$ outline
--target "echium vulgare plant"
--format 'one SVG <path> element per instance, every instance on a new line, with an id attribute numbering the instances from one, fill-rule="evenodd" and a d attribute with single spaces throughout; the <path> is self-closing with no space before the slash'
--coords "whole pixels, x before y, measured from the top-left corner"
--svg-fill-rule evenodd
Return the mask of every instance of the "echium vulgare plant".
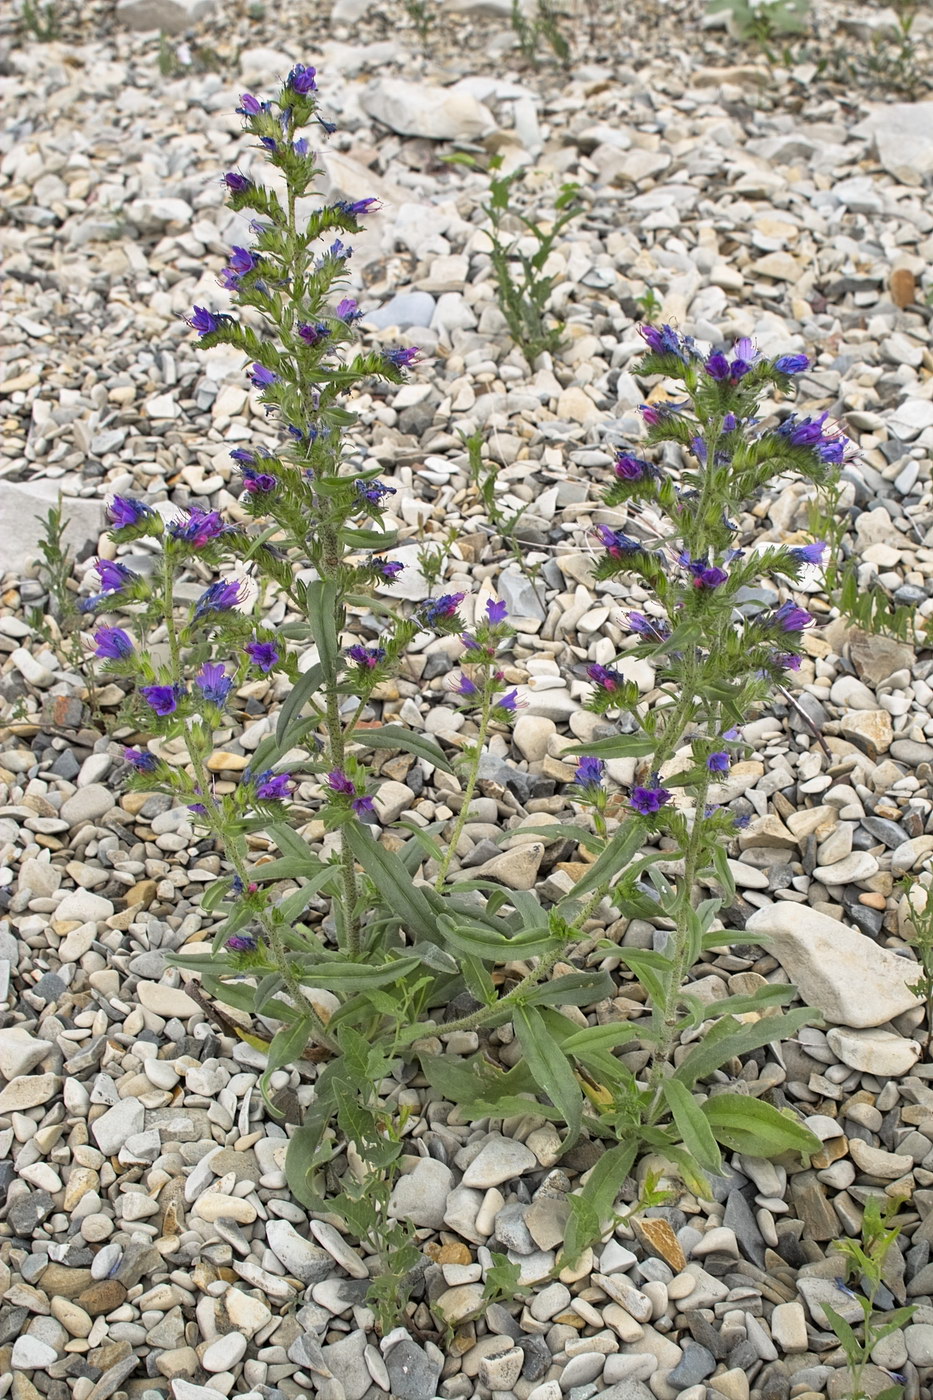
<path id="1" fill-rule="evenodd" d="M 595 710 L 631 714 L 643 729 L 583 748 L 572 798 L 593 807 L 592 831 L 582 818 L 546 827 L 547 836 L 581 840 L 594 859 L 559 904 L 454 870 L 487 742 L 522 703 L 500 669 L 513 635 L 503 603 L 444 593 L 409 609 L 372 595 L 399 572 L 382 508 L 393 489 L 354 461 L 344 432 L 355 419 L 341 399 L 373 375 L 399 383 L 416 350 L 353 350 L 357 303 L 340 293 L 353 235 L 373 201 L 335 202 L 298 217 L 319 170 L 303 130 L 318 117 L 315 71 L 296 65 L 272 102 L 243 94 L 239 110 L 284 194 L 236 170 L 223 175 L 231 208 L 249 214 L 253 243 L 234 247 L 220 282 L 232 292 L 233 312 L 194 307 L 188 322 L 204 344 L 239 348 L 279 437 L 279 448 L 234 448 L 243 486 L 238 524 L 197 506 L 181 512 L 118 496 L 110 506 L 117 546 L 139 539 L 161 547 L 161 566 L 142 576 L 120 560 L 98 562 L 99 591 L 83 607 L 95 615 L 94 649 L 107 671 L 130 678 L 139 740 L 125 752 L 138 786 L 170 792 L 225 852 L 230 872 L 210 886 L 201 907 L 222 916 L 209 955 L 178 953 L 177 964 L 199 974 L 206 992 L 269 1031 L 264 1093 L 276 1069 L 302 1067 L 316 1074 L 312 1102 L 290 1138 L 285 1168 L 293 1194 L 311 1209 L 336 1210 L 383 1255 L 376 1293 L 386 1319 L 405 1290 L 392 1277 L 411 1267 L 411 1247 L 388 1220 L 389 1186 L 412 1110 L 397 1099 L 415 1058 L 431 1088 L 476 1117 L 538 1116 L 565 1125 L 565 1147 L 587 1132 L 610 1144 L 572 1204 L 563 1258 L 571 1258 L 613 1218 L 613 1204 L 639 1152 L 660 1151 L 697 1190 L 720 1163 L 718 1144 L 756 1154 L 817 1150 L 817 1138 L 775 1105 L 703 1084 L 734 1057 L 797 1029 L 809 1010 L 780 1011 L 792 989 L 774 986 L 703 1009 L 684 982 L 703 951 L 729 940 L 714 924 L 718 900 L 694 904 L 694 885 L 708 876 L 732 889 L 723 847 L 734 826 L 712 789 L 742 745 L 736 727 L 796 662 L 808 615 L 791 600 L 750 620 L 736 613 L 736 592 L 763 571 L 793 581 L 819 546 L 744 555 L 733 545 L 735 509 L 765 481 L 790 470 L 821 482 L 845 450 L 823 421 L 789 419 L 770 431 L 754 415 L 766 390 L 788 390 L 803 357 L 762 358 L 750 344 L 705 357 L 669 329 L 645 331 L 651 347 L 640 371 L 681 380 L 684 401 L 646 410 L 650 443 L 672 440 L 694 456 L 679 481 L 643 459 L 620 454 L 607 502 L 648 501 L 670 529 L 650 542 L 601 525 L 602 575 L 637 574 L 657 601 L 629 620 L 671 703 L 645 714 L 633 689 L 612 666 L 591 670 Z M 473 742 L 464 748 L 460 790 L 446 778 L 450 820 L 402 827 L 380 840 L 374 751 L 401 750 L 450 776 L 453 766 L 433 738 L 370 718 L 375 692 L 434 631 L 462 650 L 451 688 L 473 715 Z M 627 915 L 646 912 L 672 927 L 665 945 L 651 952 L 596 943 L 623 959 L 647 992 L 652 1020 L 579 1026 L 559 1009 L 608 1003 L 619 991 L 608 971 L 588 964 L 597 909 L 608 893 Z M 292 687 L 238 782 L 217 781 L 216 733 L 224 728 L 237 691 L 264 678 Z M 622 814 L 606 800 L 603 761 L 624 754 L 648 760 Z M 217 575 L 190 606 L 175 591 L 180 572 Z M 483 1032 L 474 1056 L 442 1054 L 441 1035 Z M 258 615 L 257 598 L 278 598 L 296 620 L 272 627 Z M 490 1054 L 497 1029 L 523 1053 L 507 1071 Z M 614 1052 L 648 1046 L 651 1066 L 640 1077 Z M 658 873 L 660 859 L 684 864 L 676 883 Z M 327 831 L 323 847 L 309 845 L 311 816 Z M 350 611 L 361 617 L 365 641 L 347 630 Z M 642 853 L 660 835 L 669 849 Z M 279 858 L 255 858 L 272 841 Z M 125 627 L 102 622 L 123 610 Z"/>

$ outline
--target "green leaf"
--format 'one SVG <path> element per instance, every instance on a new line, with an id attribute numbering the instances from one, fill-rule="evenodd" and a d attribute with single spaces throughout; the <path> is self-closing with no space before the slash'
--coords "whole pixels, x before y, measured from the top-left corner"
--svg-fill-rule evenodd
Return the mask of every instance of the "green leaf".
<path id="1" fill-rule="evenodd" d="M 734 898 L 736 891 L 735 880 L 728 863 L 727 849 L 725 845 L 716 845 L 711 850 L 710 857 L 719 883 L 723 890 L 726 899 L 730 901 Z"/>
<path id="2" fill-rule="evenodd" d="M 325 678 L 325 671 L 322 663 L 315 663 L 304 672 L 288 694 L 277 716 L 274 741 L 284 749 L 289 747 L 289 731 L 293 721 L 297 720 L 301 710 L 310 697 L 321 688 Z"/>
<path id="3" fill-rule="evenodd" d="M 376 729 L 353 730 L 352 742 L 367 747 L 383 749 L 400 749 L 411 753 L 444 772 L 453 773 L 453 768 L 440 746 L 430 738 L 402 726 L 389 724 Z"/>
<path id="4" fill-rule="evenodd" d="M 743 1055 L 764 1045 L 790 1038 L 804 1025 L 813 1023 L 820 1015 L 813 1007 L 792 1008 L 778 1016 L 766 1017 L 744 1025 L 727 1015 L 710 1027 L 700 1042 L 691 1049 L 673 1074 L 689 1088 L 706 1078 L 731 1058 Z"/>
<path id="5" fill-rule="evenodd" d="M 667 988 L 672 972 L 671 961 L 663 954 L 649 949 L 619 948 L 619 955 L 636 975 L 656 1006 L 664 1006 L 667 1001 Z"/>
<path id="6" fill-rule="evenodd" d="M 338 960 L 316 963 L 305 963 L 299 958 L 297 962 L 303 982 L 338 993 L 351 994 L 396 983 L 420 966 L 421 959 L 411 955 L 377 966 Z"/>
<path id="7" fill-rule="evenodd" d="M 535 987 L 521 996 L 524 1005 L 553 1006 L 567 1005 L 586 1006 L 613 996 L 617 990 L 610 974 L 595 970 L 565 974 Z"/>
<path id="8" fill-rule="evenodd" d="M 520 829 L 523 836 L 527 834 L 546 836 L 552 839 L 567 839 L 585 845 L 588 849 L 598 853 L 603 849 L 606 843 L 605 839 L 581 826 L 560 822 L 549 824 L 529 824 L 523 823 Z M 496 839 L 502 842 L 516 835 L 515 831 L 510 829 L 501 832 Z M 665 852 L 663 858 L 667 859 L 669 855 Z"/>
<path id="9" fill-rule="evenodd" d="M 729 1149 L 754 1157 L 771 1158 L 788 1151 L 797 1152 L 805 1159 L 821 1150 L 821 1140 L 788 1112 L 782 1112 L 767 1102 L 747 1096 L 726 1093 L 709 1098 L 703 1105 L 703 1111 L 718 1142 Z"/>
<path id="10" fill-rule="evenodd" d="M 311 1037 L 313 1026 L 311 1017 L 300 1017 L 291 1025 L 280 1028 L 274 1035 L 267 1052 L 267 1065 L 261 1079 L 262 1096 L 267 1097 L 269 1078 L 274 1071 L 285 1066 L 291 1066 L 299 1059 L 306 1048 Z"/>
<path id="11" fill-rule="evenodd" d="M 637 1141 L 631 1140 L 609 1149 L 599 1159 L 591 1171 L 579 1194 L 571 1194 L 568 1199 L 572 1212 L 567 1224 L 563 1246 L 558 1262 L 560 1268 L 573 1267 L 577 1264 L 584 1250 L 599 1237 L 603 1226 L 612 1220 L 614 1204 L 634 1163 L 637 1151 Z"/>
<path id="12" fill-rule="evenodd" d="M 851 1360 L 858 1357 L 861 1353 L 861 1345 L 851 1325 L 829 1304 L 822 1301 L 820 1305 L 834 1332 L 842 1345 L 847 1357 Z"/>
<path id="13" fill-rule="evenodd" d="M 620 735 L 600 739 L 585 743 L 570 744 L 564 749 L 565 753 L 586 756 L 593 756 L 605 759 L 615 759 L 629 757 L 642 757 L 653 753 L 658 742 L 649 736 L 629 735 Z"/>
<path id="14" fill-rule="evenodd" d="M 663 1095 L 684 1145 L 702 1168 L 716 1175 L 722 1173 L 722 1160 L 716 1141 L 701 1107 L 686 1087 L 678 1080 L 671 1078 L 663 1080 L 661 1086 Z"/>
<path id="15" fill-rule="evenodd" d="M 343 831 L 354 856 L 371 880 L 377 893 L 398 918 L 406 929 L 421 939 L 436 941 L 436 917 L 422 891 L 413 885 L 411 877 L 399 856 L 383 847 L 358 823 L 349 823 Z"/>
<path id="16" fill-rule="evenodd" d="M 298 1127 L 288 1142 L 285 1160 L 285 1172 L 289 1190 L 292 1196 L 308 1209 L 322 1210 L 323 1202 L 321 1196 L 312 1187 L 312 1175 L 329 1160 L 333 1149 L 325 1137 L 328 1116 L 323 1112 L 315 1113 L 312 1109 L 302 1125 Z"/>
<path id="17" fill-rule="evenodd" d="M 610 1051 L 619 1045 L 624 1044 L 635 1038 L 640 1038 L 642 1031 L 634 1023 L 620 1021 L 589 1027 L 575 1031 L 563 1040 L 563 1049 L 567 1055 L 583 1058 L 589 1053 Z"/>
<path id="18" fill-rule="evenodd" d="M 476 923 L 460 923 L 447 916 L 441 916 L 438 920 L 438 929 L 444 940 L 450 947 L 468 956 L 495 963 L 516 959 L 539 956 L 553 949 L 555 940 L 548 928 L 529 930 L 510 938 L 505 928 L 500 932 L 495 932 L 484 925 Z"/>
<path id="19" fill-rule="evenodd" d="M 607 844 L 597 859 L 584 874 L 561 904 L 565 904 L 569 900 L 577 901 L 583 893 L 609 886 L 614 878 L 622 871 L 642 844 L 644 837 L 643 827 L 637 821 L 626 821 Z"/>
<path id="20" fill-rule="evenodd" d="M 219 878 L 206 887 L 199 906 L 204 912 L 213 913 L 230 892 L 233 876 Z"/>
<path id="21" fill-rule="evenodd" d="M 524 1060 L 537 1086 L 561 1112 L 569 1130 L 562 1146 L 567 1150 L 578 1138 L 582 1129 L 583 1095 L 571 1066 L 562 1050 L 553 1038 L 544 1015 L 534 1007 L 519 1005 L 514 1014 L 513 1023 L 524 1054 Z"/>

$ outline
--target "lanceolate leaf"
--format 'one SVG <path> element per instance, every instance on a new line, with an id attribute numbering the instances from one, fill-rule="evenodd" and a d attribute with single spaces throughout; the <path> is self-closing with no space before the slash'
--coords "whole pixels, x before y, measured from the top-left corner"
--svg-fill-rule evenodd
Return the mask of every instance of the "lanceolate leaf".
<path id="1" fill-rule="evenodd" d="M 700 1043 L 693 1047 L 675 1071 L 675 1077 L 689 1087 L 706 1078 L 731 1058 L 745 1054 L 764 1045 L 791 1037 L 801 1027 L 818 1019 L 818 1013 L 812 1007 L 796 1008 L 777 1016 L 762 1017 L 759 1021 L 743 1025 L 731 1017 L 725 1017 L 713 1026 Z"/>
<path id="2" fill-rule="evenodd" d="M 585 1248 L 598 1238 L 603 1227 L 612 1221 L 614 1204 L 622 1189 L 636 1157 L 637 1141 L 627 1141 L 607 1150 L 599 1159 L 579 1193 L 570 1196 L 571 1215 L 567 1225 L 563 1248 L 558 1262 L 561 1267 L 575 1267 Z"/>
<path id="3" fill-rule="evenodd" d="M 568 1060 L 552 1035 L 548 1025 L 540 1011 L 533 1007 L 518 1005 L 513 1019 L 516 1032 L 524 1054 L 525 1061 L 537 1086 L 562 1113 L 569 1130 L 563 1144 L 566 1149 L 578 1139 L 582 1127 L 583 1095 Z"/>
<path id="4" fill-rule="evenodd" d="M 453 769 L 439 745 L 428 737 L 399 725 L 389 724 L 376 729 L 355 729 L 352 737 L 354 743 L 374 748 L 387 749 L 402 749 L 424 759 L 430 764 L 448 773 L 453 773 Z"/>
<path id="5" fill-rule="evenodd" d="M 576 884 L 563 904 L 570 900 L 576 901 L 582 895 L 608 886 L 630 861 L 643 842 L 644 832 L 640 823 L 633 820 L 625 822 L 605 847 L 597 859 Z"/>
<path id="6" fill-rule="evenodd" d="M 596 740 L 591 742 L 567 745 L 565 752 L 577 755 L 598 757 L 604 759 L 615 759 L 627 757 L 642 757 L 653 753 L 657 742 L 650 737 L 637 735 L 619 735 Z"/>
<path id="7" fill-rule="evenodd" d="M 320 689 L 325 677 L 324 668 L 320 663 L 316 663 L 303 673 L 286 698 L 277 717 L 275 737 L 277 743 L 284 746 L 292 723 L 297 720 L 304 705 L 314 693 Z"/>
<path id="8" fill-rule="evenodd" d="M 789 1151 L 797 1152 L 806 1159 L 821 1149 L 821 1140 L 789 1112 L 783 1112 L 767 1102 L 747 1096 L 727 1093 L 711 1097 L 703 1104 L 703 1111 L 715 1137 L 723 1146 L 750 1156 L 770 1158 Z"/>
<path id="9" fill-rule="evenodd" d="M 403 863 L 396 854 L 385 849 L 359 823 L 350 823 L 344 828 L 347 840 L 353 854 L 385 900 L 407 930 L 421 939 L 433 940 L 436 936 L 436 919 L 423 893 L 415 886 Z"/>
<path id="10" fill-rule="evenodd" d="M 702 1109 L 690 1092 L 680 1081 L 672 1078 L 663 1081 L 661 1086 L 664 1097 L 684 1146 L 703 1169 L 718 1175 L 722 1170 L 722 1161 L 715 1139 Z"/>

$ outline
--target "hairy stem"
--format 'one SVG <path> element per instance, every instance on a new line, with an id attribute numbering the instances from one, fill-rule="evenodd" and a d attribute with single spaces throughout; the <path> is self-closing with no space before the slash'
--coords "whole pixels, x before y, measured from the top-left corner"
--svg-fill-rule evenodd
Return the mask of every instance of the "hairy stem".
<path id="1" fill-rule="evenodd" d="M 475 746 L 475 753 L 471 762 L 466 786 L 463 793 L 460 811 L 435 881 L 435 890 L 439 892 L 443 889 L 451 861 L 461 838 L 478 779 L 479 769 L 487 736 L 493 705 L 493 699 L 489 685 L 485 685 L 479 728 Z"/>

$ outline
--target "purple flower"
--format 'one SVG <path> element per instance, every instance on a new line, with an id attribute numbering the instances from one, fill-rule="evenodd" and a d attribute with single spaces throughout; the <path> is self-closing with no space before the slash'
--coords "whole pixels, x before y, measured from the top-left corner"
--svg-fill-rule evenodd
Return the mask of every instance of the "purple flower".
<path id="1" fill-rule="evenodd" d="M 828 546 L 825 541 L 816 541 L 808 545 L 793 548 L 789 551 L 800 563 L 813 564 L 821 564 L 824 553 Z"/>
<path id="2" fill-rule="evenodd" d="M 240 107 L 236 109 L 239 114 L 249 116 L 255 116 L 260 114 L 263 110 L 263 104 L 253 95 L 249 93 L 240 94 Z"/>
<path id="3" fill-rule="evenodd" d="M 649 463 L 631 455 L 620 454 L 614 461 L 614 470 L 616 477 L 623 481 L 634 482 L 656 474 L 656 469 Z"/>
<path id="4" fill-rule="evenodd" d="M 256 941 L 253 937 L 246 935 L 234 935 L 226 940 L 226 947 L 233 952 L 254 952 L 257 947 Z"/>
<path id="5" fill-rule="evenodd" d="M 384 578 L 390 581 L 394 581 L 404 569 L 405 565 L 398 561 L 390 561 L 378 556 L 372 556 L 370 560 L 371 567 Z"/>
<path id="6" fill-rule="evenodd" d="M 626 683 L 621 673 L 613 669 L 594 663 L 587 668 L 587 676 L 598 689 L 610 695 L 620 688 Z"/>
<path id="7" fill-rule="evenodd" d="M 418 359 L 420 352 L 419 347 L 406 347 L 384 352 L 384 359 L 388 364 L 396 369 L 410 369 Z"/>
<path id="8" fill-rule="evenodd" d="M 717 566 L 707 566 L 698 561 L 690 567 L 694 575 L 694 587 L 698 589 L 714 589 L 728 580 L 728 573 Z"/>
<path id="9" fill-rule="evenodd" d="M 109 518 L 116 528 L 124 528 L 138 525 L 154 514 L 152 508 L 143 502 L 116 495 L 108 505 L 107 510 Z"/>
<path id="10" fill-rule="evenodd" d="M 298 334 L 308 345 L 312 346 L 331 335 L 330 328 L 324 323 L 311 324 L 303 323 L 298 326 Z"/>
<path id="11" fill-rule="evenodd" d="M 206 512 L 197 507 L 191 507 L 186 520 L 172 522 L 168 528 L 169 534 L 178 541 L 190 544 L 196 548 L 200 548 L 228 530 L 217 511 Z"/>
<path id="12" fill-rule="evenodd" d="M 715 380 L 721 382 L 730 378 L 731 370 L 729 362 L 723 352 L 717 351 L 710 355 L 704 366 L 706 373 Z"/>
<path id="13" fill-rule="evenodd" d="M 806 611 L 789 600 L 774 611 L 771 621 L 776 624 L 785 632 L 800 632 L 815 622 L 814 618 Z"/>
<path id="14" fill-rule="evenodd" d="M 165 717 L 176 711 L 180 692 L 178 686 L 158 685 L 149 685 L 140 688 L 140 693 L 158 716 Z"/>
<path id="15" fill-rule="evenodd" d="M 733 823 L 734 828 L 738 830 L 743 830 L 749 826 L 751 819 L 750 815 L 740 815 L 735 817 Z"/>
<path id="16" fill-rule="evenodd" d="M 357 479 L 354 484 L 357 492 L 361 499 L 372 505 L 380 506 L 384 498 L 396 494 L 396 488 L 387 486 L 380 482 Z"/>
<path id="17" fill-rule="evenodd" d="M 281 800 L 291 795 L 294 790 L 294 782 L 287 773 L 275 774 L 269 769 L 258 775 L 255 780 L 255 795 L 258 800 Z"/>
<path id="18" fill-rule="evenodd" d="M 789 354 L 778 357 L 774 362 L 774 369 L 784 374 L 796 374 L 801 373 L 808 369 L 810 362 L 808 356 L 801 354 Z"/>
<path id="19" fill-rule="evenodd" d="M 257 268 L 257 260 L 249 249 L 233 244 L 231 251 L 229 266 L 237 276 L 242 276 Z"/>
<path id="20" fill-rule="evenodd" d="M 642 815 L 649 816 L 656 814 L 671 798 L 671 793 L 658 785 L 657 779 L 653 779 L 649 786 L 636 786 L 632 791 L 630 799 L 632 807 Z"/>
<path id="21" fill-rule="evenodd" d="M 335 769 L 326 775 L 326 781 L 332 792 L 339 795 L 348 796 L 354 794 L 356 790 L 353 781 L 340 769 Z"/>
<path id="22" fill-rule="evenodd" d="M 260 363 L 254 363 L 248 376 L 250 380 L 256 387 L 264 389 L 278 382 L 278 375 Z"/>
<path id="23" fill-rule="evenodd" d="M 420 610 L 420 616 L 425 625 L 431 626 L 440 621 L 445 621 L 455 617 L 459 605 L 465 597 L 464 593 L 443 595 L 436 599 L 428 599 L 422 606 Z"/>
<path id="24" fill-rule="evenodd" d="M 367 648 L 359 643 L 347 649 L 346 656 L 358 666 L 365 669 L 375 669 L 386 656 L 385 650 L 379 647 Z"/>
<path id="25" fill-rule="evenodd" d="M 138 576 L 125 566 L 117 562 L 101 559 L 97 559 L 95 566 L 101 588 L 105 592 L 118 591 L 138 581 Z"/>
<path id="26" fill-rule="evenodd" d="M 606 770 L 606 766 L 603 760 L 593 756 L 584 756 L 579 759 L 576 770 L 574 780 L 576 786 L 581 789 L 594 791 L 602 788 Z"/>
<path id="27" fill-rule="evenodd" d="M 351 808 L 358 816 L 364 812 L 372 812 L 374 809 L 374 804 L 372 796 L 368 795 L 357 795 L 351 802 Z"/>
<path id="28" fill-rule="evenodd" d="M 338 238 L 331 244 L 326 253 L 321 256 L 317 261 L 316 266 L 321 267 L 325 265 L 328 260 L 341 261 L 347 261 L 352 255 L 352 247 L 347 246 Z"/>
<path id="29" fill-rule="evenodd" d="M 222 325 L 222 319 L 206 308 L 195 304 L 192 314 L 187 319 L 187 324 L 202 337 L 214 333 Z"/>
<path id="30" fill-rule="evenodd" d="M 362 319 L 363 313 L 359 309 L 357 301 L 353 298 L 343 298 L 337 305 L 334 313 L 337 318 L 349 324 L 356 320 Z"/>
<path id="31" fill-rule="evenodd" d="M 253 465 L 256 461 L 256 457 L 254 453 L 244 448 L 238 448 L 230 451 L 228 455 L 235 461 L 241 464 Z"/>
<path id="32" fill-rule="evenodd" d="M 223 707 L 233 686 L 233 680 L 226 675 L 224 666 L 220 663 L 205 662 L 195 679 L 195 683 L 202 693 L 203 697 L 206 701 L 219 707 Z"/>
<path id="33" fill-rule="evenodd" d="M 280 659 L 280 654 L 276 645 L 272 642 L 255 638 L 247 644 L 244 649 L 253 664 L 264 673 L 270 672 Z"/>
<path id="34" fill-rule="evenodd" d="M 119 628 L 101 627 L 92 635 L 96 645 L 95 655 L 98 659 L 107 660 L 123 660 L 130 656 L 134 651 L 133 643 L 126 631 Z"/>
<path id="35" fill-rule="evenodd" d="M 647 324 L 641 324 L 638 328 L 639 333 L 646 342 L 650 350 L 658 354 L 671 354 L 686 362 L 688 357 L 680 337 L 669 325 L 665 324 L 660 328 Z"/>
<path id="36" fill-rule="evenodd" d="M 690 449 L 701 463 L 705 464 L 708 456 L 706 444 L 704 440 L 701 436 L 697 435 L 692 438 L 690 444 Z"/>
<path id="37" fill-rule="evenodd" d="M 507 620 L 508 614 L 507 604 L 503 601 L 488 599 L 486 606 L 487 619 L 490 624 L 495 625 L 503 623 Z"/>
<path id="38" fill-rule="evenodd" d="M 725 751 L 718 751 L 709 755 L 706 761 L 706 766 L 711 773 L 719 773 L 728 771 L 731 763 L 730 755 Z"/>
<path id="39" fill-rule="evenodd" d="M 461 674 L 458 681 L 451 681 L 451 689 L 457 694 L 466 699 L 472 699 L 480 693 L 480 689 L 472 679 L 465 674 Z"/>
<path id="40" fill-rule="evenodd" d="M 801 664 L 801 658 L 794 653 L 789 653 L 773 652 L 770 659 L 773 666 L 782 670 L 790 670 L 796 672 L 800 670 Z"/>
<path id="41" fill-rule="evenodd" d="M 211 612 L 229 611 L 242 601 L 243 585 L 239 580 L 217 580 L 207 588 L 198 601 L 195 609 L 194 618 L 198 619 Z"/>
<path id="42" fill-rule="evenodd" d="M 337 129 L 337 124 L 333 122 L 328 121 L 316 114 L 315 115 L 315 119 L 319 124 L 325 133 L 328 136 L 333 134 Z"/>
<path id="43" fill-rule="evenodd" d="M 223 177 L 223 182 L 231 193 L 246 193 L 252 186 L 252 181 L 245 176 L 238 172 L 231 171 L 225 173 Z"/>
<path id="44" fill-rule="evenodd" d="M 724 417 L 722 423 L 722 432 L 729 433 L 736 429 L 738 421 L 734 413 L 728 412 Z"/>
<path id="45" fill-rule="evenodd" d="M 299 63 L 292 68 L 286 81 L 286 86 L 299 95 L 305 95 L 316 90 L 316 69 L 312 66 L 306 66 Z"/>
<path id="46" fill-rule="evenodd" d="M 245 492 L 253 494 L 262 494 L 270 492 L 278 485 L 277 478 L 273 473 L 257 471 L 247 466 L 242 472 Z"/>
<path id="47" fill-rule="evenodd" d="M 663 642 L 670 634 L 670 626 L 665 619 L 651 619 L 639 612 L 629 612 L 626 617 L 633 632 L 650 640 Z"/>
<path id="48" fill-rule="evenodd" d="M 342 214 L 348 217 L 356 218 L 380 207 L 380 201 L 374 197 L 368 197 L 352 202 L 344 200 L 336 203 L 334 208 Z"/>
<path id="49" fill-rule="evenodd" d="M 123 752 L 124 759 L 140 772 L 152 772 L 158 765 L 158 760 L 156 756 L 148 751 L 136 748 L 126 747 Z"/>
<path id="50" fill-rule="evenodd" d="M 606 549 L 608 554 L 614 558 L 623 558 L 626 554 L 641 553 L 642 547 L 639 542 L 626 535 L 621 531 L 614 531 L 606 525 L 597 525 L 596 532 L 600 541 Z"/>
<path id="51" fill-rule="evenodd" d="M 830 424 L 828 428 L 824 428 L 829 414 L 825 412 L 817 418 L 798 419 L 794 414 L 780 424 L 776 432 L 794 446 L 804 446 L 812 448 L 823 462 L 834 464 L 840 464 L 844 462 L 851 443 L 835 424 Z"/>
<path id="52" fill-rule="evenodd" d="M 517 709 L 525 703 L 520 701 L 518 697 L 518 693 L 516 689 L 512 689 L 496 701 L 496 708 L 504 712 L 508 715 L 513 715 Z"/>
<path id="53" fill-rule="evenodd" d="M 656 426 L 664 423 L 671 415 L 679 412 L 688 406 L 688 401 L 664 401 L 654 404 L 643 404 L 638 407 L 646 424 L 650 426 Z"/>

